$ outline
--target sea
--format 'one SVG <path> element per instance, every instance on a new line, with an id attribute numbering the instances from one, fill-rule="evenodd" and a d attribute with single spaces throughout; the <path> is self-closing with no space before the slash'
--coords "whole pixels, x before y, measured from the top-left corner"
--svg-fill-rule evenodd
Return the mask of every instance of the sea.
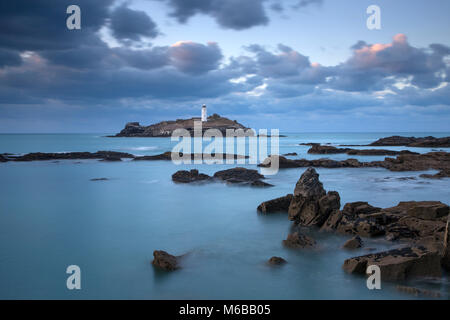
<path id="1" fill-rule="evenodd" d="M 170 176 L 178 170 L 195 169 L 212 176 L 217 171 L 240 166 L 257 170 L 256 164 L 175 164 L 170 161 L 137 161 L 107 162 L 95 160 L 64 160 L 58 161 L 15 162 L 0 163 L 0 299 L 418 299 L 396 290 L 396 284 L 382 282 L 381 290 L 368 290 L 366 278 L 347 274 L 341 269 L 345 259 L 369 253 L 365 248 L 349 252 L 341 248 L 348 236 L 308 230 L 309 235 L 317 240 L 317 248 L 310 250 L 295 250 L 284 248 L 282 242 L 290 231 L 292 224 L 284 213 L 265 215 L 259 214 L 256 209 L 261 202 L 292 193 L 296 183 L 306 168 L 283 169 L 274 175 L 268 175 L 265 181 L 275 186 L 270 188 L 255 188 L 217 182 L 204 184 L 174 184 Z M 432 180 L 419 177 L 423 172 L 391 172 L 382 168 L 357 168 L 333 169 L 317 168 L 325 189 L 339 191 L 342 206 L 347 202 L 366 201 L 375 206 L 392 207 L 401 201 L 435 200 L 450 204 L 450 179 Z M 61 152 L 111 150 L 141 155 L 153 155 L 172 150 L 176 143 L 169 138 L 109 138 L 105 134 L 0 134 L 0 153 L 24 154 L 31 152 Z M 380 132 L 376 133 L 285 133 L 279 140 L 280 154 L 296 152 L 290 159 L 327 157 L 338 160 L 355 157 L 361 161 L 383 160 L 385 156 L 307 155 L 309 147 L 298 144 L 311 142 L 335 145 L 363 145 L 390 135 L 450 137 L 450 132 L 410 132 L 406 133 Z M 151 264 L 154 250 L 164 250 L 174 255 L 183 255 L 182 268 L 174 272 L 165 272 L 155 269 Z M 408 284 L 441 292 L 442 299 L 449 299 L 450 285 L 448 273 L 441 279 L 424 279 Z M 67 286 L 67 267 L 77 265 L 81 272 L 80 290 L 69 290 Z M 381 251 L 394 246 L 381 239 L 365 239 L 365 247 Z M 422 153 L 439 150 L 450 152 L 450 148 L 382 147 L 394 150 L 406 149 Z M 288 263 L 280 267 L 269 267 L 266 262 L 272 256 L 282 256 Z M 97 178 L 108 178 L 102 181 L 90 181 Z"/>

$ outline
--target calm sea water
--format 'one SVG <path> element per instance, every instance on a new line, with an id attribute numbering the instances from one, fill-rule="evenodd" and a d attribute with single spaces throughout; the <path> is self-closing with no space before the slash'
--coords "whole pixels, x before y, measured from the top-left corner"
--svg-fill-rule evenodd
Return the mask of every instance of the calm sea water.
<path id="1" fill-rule="evenodd" d="M 348 237 L 310 231 L 319 244 L 316 250 L 295 251 L 283 248 L 281 241 L 286 238 L 291 225 L 285 214 L 257 215 L 256 208 L 260 202 L 293 192 L 295 184 L 305 169 L 288 169 L 266 179 L 274 188 L 258 189 L 216 183 L 200 185 L 178 185 L 171 182 L 171 175 L 178 170 L 196 168 L 208 174 L 237 165 L 175 165 L 166 161 L 109 163 L 93 160 L 56 162 L 0 163 L 0 298 L 63 299 L 287 299 L 406 299 L 414 297 L 398 293 L 393 284 L 383 283 L 381 291 L 368 291 L 365 279 L 345 274 L 340 267 L 346 258 L 368 252 L 364 250 L 349 253 L 339 248 Z M 408 200 L 437 200 L 450 203 L 450 179 L 430 180 L 418 178 L 424 172 L 392 172 L 379 168 L 362 169 L 318 169 L 324 188 L 340 192 L 342 204 L 352 201 L 367 201 L 373 205 L 387 207 Z M 164 138 L 107 138 L 98 134 L 58 135 L 0 135 L 0 153 L 55 152 L 113 150 L 141 155 L 156 154 L 171 150 L 174 143 Z M 308 147 L 297 145 L 302 142 L 315 142 L 339 144 L 365 144 L 394 133 L 326 134 L 292 134 L 280 139 L 280 153 L 297 152 L 297 158 L 322 158 L 307 154 Z M 188 253 L 181 270 L 171 273 L 160 272 L 151 267 L 152 251 L 162 249 L 176 255 Z M 66 267 L 73 264 L 81 267 L 82 290 L 69 291 L 66 287 Z M 441 283 L 426 282 L 420 284 L 441 292 L 448 299 L 449 285 L 446 275 Z M 275 255 L 284 257 L 290 263 L 280 268 L 269 268 L 264 262 Z M 388 247 L 382 240 L 371 240 L 365 245 L 381 250 Z M 446 136 L 450 133 L 407 133 L 408 136 Z M 357 158 L 363 161 L 384 159 L 370 156 Z M 346 159 L 348 155 L 331 155 L 331 159 Z M 110 180 L 93 182 L 89 179 L 103 177 Z M 408 149 L 426 153 L 432 149 Z M 415 180 L 399 180 L 403 177 L 415 177 Z"/>

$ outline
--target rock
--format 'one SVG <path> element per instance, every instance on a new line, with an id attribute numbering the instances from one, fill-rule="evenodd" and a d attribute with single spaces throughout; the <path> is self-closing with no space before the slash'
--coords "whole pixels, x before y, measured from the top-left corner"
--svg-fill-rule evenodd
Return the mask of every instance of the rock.
<path id="1" fill-rule="evenodd" d="M 370 144 L 370 146 L 398 146 L 421 147 L 428 147 L 432 148 L 437 147 L 450 147 L 450 137 L 436 138 L 431 136 L 422 138 L 409 137 L 395 136 L 390 136 L 392 137 L 383 138 L 376 141 Z"/>
<path id="2" fill-rule="evenodd" d="M 264 188 L 265 187 L 273 187 L 273 185 L 260 180 L 257 180 L 252 182 L 249 184 L 253 187 L 260 187 Z"/>
<path id="3" fill-rule="evenodd" d="M 172 136 L 173 132 L 178 129 L 183 129 L 188 131 L 192 136 L 194 131 L 194 122 L 201 120 L 194 118 L 189 119 L 178 119 L 175 121 L 164 121 L 148 126 L 141 126 L 139 122 L 133 122 L 127 123 L 124 129 L 119 133 L 112 137 L 168 137 Z M 237 130 L 241 129 L 246 130 L 248 135 L 255 136 L 255 133 L 251 130 L 247 132 L 248 128 L 237 122 L 215 114 L 215 115 L 208 117 L 207 121 L 202 123 L 202 133 L 209 129 L 217 129 L 225 136 L 227 128 Z"/>
<path id="4" fill-rule="evenodd" d="M 426 220 L 431 220 L 440 218 L 448 216 L 449 212 L 449 206 L 438 201 L 424 201 L 418 202 L 412 201 L 410 202 L 400 202 L 398 206 L 402 206 L 407 207 L 406 214 L 410 216 L 415 217 Z"/>
<path id="5" fill-rule="evenodd" d="M 294 190 L 294 195 L 291 201 L 288 212 L 289 214 L 289 219 L 294 221 L 298 224 L 305 226 L 322 226 L 332 212 L 340 209 L 340 198 L 338 192 L 330 192 L 326 193 L 321 182 L 319 180 L 319 176 L 313 168 L 308 168 L 299 179 Z"/>
<path id="6" fill-rule="evenodd" d="M 274 265 L 275 266 L 286 264 L 287 262 L 286 260 L 280 257 L 278 257 L 274 256 L 269 259 L 267 263 L 270 265 Z"/>
<path id="7" fill-rule="evenodd" d="M 153 161 L 162 160 L 171 161 L 177 157 L 181 158 L 184 157 L 191 160 L 201 160 L 220 161 L 228 159 L 235 159 L 233 160 L 242 159 L 247 159 L 250 157 L 248 156 L 233 154 L 221 154 L 223 153 L 215 154 L 216 153 L 209 154 L 207 153 L 201 154 L 202 153 L 186 154 L 181 153 L 166 152 L 161 154 L 135 157 L 134 160 L 137 161 Z"/>
<path id="8" fill-rule="evenodd" d="M 351 249 L 351 250 L 360 248 L 363 246 L 363 242 L 362 239 L 358 236 L 356 236 L 351 239 L 345 242 L 345 243 L 343 246 L 343 248 L 347 249 Z"/>
<path id="9" fill-rule="evenodd" d="M 288 159 L 282 156 L 275 155 L 271 155 L 262 162 L 263 163 L 258 164 L 258 167 L 263 167 L 268 168 L 272 166 L 272 163 L 274 163 L 278 162 L 278 167 L 281 168 L 297 168 L 302 166 L 295 160 Z"/>
<path id="10" fill-rule="evenodd" d="M 294 233 L 289 234 L 286 240 L 283 240 L 283 244 L 285 247 L 297 249 L 310 248 L 314 247 L 316 244 L 315 240 L 310 237 L 309 237 L 298 232 L 294 232 Z"/>
<path id="11" fill-rule="evenodd" d="M 440 298 L 441 296 L 440 292 L 436 291 L 429 290 L 416 288 L 414 287 L 397 285 L 396 288 L 399 292 L 401 292 L 413 295 L 417 297 L 421 296 L 425 296 L 435 298 Z"/>
<path id="12" fill-rule="evenodd" d="M 189 171 L 182 170 L 178 171 L 172 175 L 172 179 L 174 182 L 181 183 L 189 183 L 201 181 L 206 181 L 212 179 L 211 177 L 205 174 L 200 174 L 198 170 L 194 169 L 193 169 Z"/>
<path id="13" fill-rule="evenodd" d="M 157 267 L 166 271 L 172 271 L 176 270 L 180 268 L 179 263 L 179 257 L 174 256 L 164 251 L 159 251 L 157 250 L 153 252 L 154 259 L 152 262 L 153 265 Z"/>
<path id="14" fill-rule="evenodd" d="M 357 149 L 343 148 L 339 148 L 332 146 L 328 146 L 316 144 L 315 143 L 308 151 L 309 154 L 341 154 L 345 153 L 349 155 L 359 155 L 363 156 L 374 155 L 389 155 L 412 154 L 419 154 L 407 150 L 397 151 L 393 150 L 375 149 Z"/>
<path id="15" fill-rule="evenodd" d="M 90 181 L 107 181 L 110 179 L 106 178 L 92 178 L 94 179 L 90 179 Z"/>
<path id="16" fill-rule="evenodd" d="M 448 220 L 446 224 L 446 227 L 444 235 L 442 261 L 441 259 L 442 265 L 447 271 L 450 271 L 450 229 L 450 220 Z"/>
<path id="17" fill-rule="evenodd" d="M 214 178 L 230 183 L 236 184 L 238 183 L 251 184 L 255 182 L 265 178 L 263 175 L 259 174 L 257 170 L 248 169 L 240 167 L 236 167 L 238 168 L 234 168 L 216 172 L 214 175 Z"/>
<path id="18" fill-rule="evenodd" d="M 263 202 L 258 206 L 257 210 L 262 213 L 284 212 L 287 212 L 293 196 L 292 194 L 291 194 L 286 195 L 286 196 L 267 201 Z"/>
<path id="19" fill-rule="evenodd" d="M 450 177 L 450 169 L 445 169 L 438 172 L 438 173 L 433 175 L 427 174 L 421 174 L 420 177 L 428 179 L 440 179 Z"/>
<path id="20" fill-rule="evenodd" d="M 295 156 L 299 155 L 295 152 L 291 152 L 293 153 L 287 153 L 282 156 Z"/>
<path id="21" fill-rule="evenodd" d="M 36 161 L 57 160 L 61 160 L 78 159 L 76 160 L 85 159 L 101 159 L 107 161 L 120 161 L 121 158 L 134 158 L 134 155 L 127 153 L 118 152 L 110 151 L 98 151 L 94 153 L 88 152 L 80 152 L 58 153 L 30 153 L 14 158 L 14 161 Z"/>
<path id="22" fill-rule="evenodd" d="M 396 249 L 384 252 L 376 253 L 348 259 L 344 263 L 343 268 L 347 273 L 356 274 L 365 274 L 368 266 L 373 265 L 380 267 L 382 281 L 405 281 L 413 278 L 428 277 L 441 277 L 440 258 L 436 252 L 431 252 L 422 247 L 405 247 L 407 248 Z"/>
<path id="23" fill-rule="evenodd" d="M 7 158 L 2 155 L 0 155 L 0 162 L 7 162 L 8 161 Z"/>

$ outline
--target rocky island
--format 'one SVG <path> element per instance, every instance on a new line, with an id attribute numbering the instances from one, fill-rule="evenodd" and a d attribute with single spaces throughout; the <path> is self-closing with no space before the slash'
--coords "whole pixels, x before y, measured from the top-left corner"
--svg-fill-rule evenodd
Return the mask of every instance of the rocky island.
<path id="1" fill-rule="evenodd" d="M 200 121 L 200 118 L 194 118 L 188 119 L 178 119 L 174 121 L 165 121 L 147 126 L 143 126 L 138 122 L 133 122 L 127 123 L 124 129 L 119 133 L 111 137 L 170 137 L 175 130 L 180 129 L 184 129 L 188 131 L 193 135 L 194 129 L 194 121 Z M 235 129 L 233 130 L 242 129 L 247 130 L 248 128 L 234 120 L 223 117 L 217 114 L 213 114 L 207 118 L 207 121 L 202 121 L 202 130 L 203 132 L 209 129 L 217 129 L 225 135 L 227 129 Z"/>

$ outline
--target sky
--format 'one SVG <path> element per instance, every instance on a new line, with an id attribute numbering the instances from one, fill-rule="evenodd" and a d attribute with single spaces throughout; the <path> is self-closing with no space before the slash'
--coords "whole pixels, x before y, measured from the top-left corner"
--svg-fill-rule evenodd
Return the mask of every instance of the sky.
<path id="1" fill-rule="evenodd" d="M 161 121 L 200 116 L 201 104 L 207 104 L 209 113 L 217 113 L 256 129 L 276 129 L 287 132 L 448 132 L 450 120 L 450 1 L 446 0 L 211 0 L 17 0 L 0 2 L 0 133 L 116 133 L 128 122 L 135 121 L 147 125 Z M 81 8 L 81 30 L 68 30 L 66 7 L 74 4 Z M 369 16 L 365 11 L 369 5 L 378 5 L 381 10 L 381 30 L 368 30 L 366 23 Z"/>

